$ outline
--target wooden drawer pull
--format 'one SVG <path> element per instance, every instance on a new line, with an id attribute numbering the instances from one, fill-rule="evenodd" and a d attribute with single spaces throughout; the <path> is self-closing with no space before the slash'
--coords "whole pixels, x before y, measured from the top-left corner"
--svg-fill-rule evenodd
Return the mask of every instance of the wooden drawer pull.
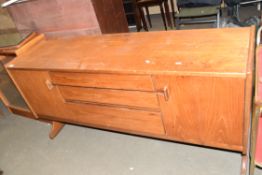
<path id="1" fill-rule="evenodd" d="M 169 93 L 168 86 L 166 86 L 162 89 L 164 90 L 160 90 L 156 92 L 163 94 L 164 96 L 165 101 L 168 101 L 169 99 Z"/>
<path id="2" fill-rule="evenodd" d="M 53 85 L 51 81 L 50 80 L 46 80 L 46 82 L 45 82 L 47 86 L 48 89 L 51 90 L 52 90 L 54 86 Z"/>

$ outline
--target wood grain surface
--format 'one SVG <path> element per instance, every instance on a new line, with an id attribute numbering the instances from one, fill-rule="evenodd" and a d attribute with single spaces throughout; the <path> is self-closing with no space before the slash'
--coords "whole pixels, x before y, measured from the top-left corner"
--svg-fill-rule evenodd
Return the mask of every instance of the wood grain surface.
<path id="1" fill-rule="evenodd" d="M 96 15 L 100 28 L 100 29 L 103 34 L 110 33 L 126 33 L 130 30 L 128 30 L 128 25 L 127 20 L 125 14 L 123 3 L 123 0 L 92 0 L 93 7 L 95 11 Z"/>
<path id="2" fill-rule="evenodd" d="M 14 81 L 20 92 L 29 106 L 32 112 L 37 116 L 39 115 L 37 114 L 43 114 L 51 116 L 63 115 L 64 113 L 65 115 L 63 106 L 61 106 L 61 102 L 63 99 L 61 95 L 59 95 L 59 90 L 55 87 L 51 89 L 48 88 L 48 82 L 51 82 L 48 72 L 32 71 L 19 71 L 15 70 L 11 72 L 9 70 L 9 73 Z"/>
<path id="3" fill-rule="evenodd" d="M 66 70 L 114 73 L 146 74 L 167 73 L 206 75 L 214 76 L 217 75 L 224 76 L 228 75 L 233 76 L 245 76 L 246 69 L 249 51 L 249 41 L 251 28 L 228 28 L 224 29 L 212 29 L 158 32 L 119 34 L 99 36 L 81 37 L 70 39 L 65 39 L 49 40 L 43 41 L 31 48 L 30 52 L 25 53 L 12 62 L 12 66 L 16 68 L 31 69 Z"/>
<path id="4" fill-rule="evenodd" d="M 14 22 L 19 30 L 28 30 L 35 31 L 41 33 L 45 33 L 49 37 L 53 38 L 60 37 L 70 37 L 80 35 L 96 35 L 98 34 L 128 32 L 128 26 L 127 21 L 125 17 L 124 9 L 122 0 L 79 0 L 75 1 L 71 0 L 36 0 L 8 7 L 9 12 L 11 15 Z"/>
<path id="5" fill-rule="evenodd" d="M 51 80 L 48 72 L 40 71 L 12 70 L 10 73 L 13 79 L 14 79 L 27 102 L 29 103 L 32 110 L 39 116 L 47 116 L 46 119 L 51 119 L 53 116 L 53 119 L 71 122 L 76 123 L 80 123 L 84 125 L 98 125 L 110 128 L 110 127 L 122 129 L 127 131 L 131 130 L 133 131 L 150 133 L 159 134 L 164 134 L 164 129 L 162 121 L 162 117 L 160 112 L 149 111 L 115 107 L 105 106 L 101 105 L 81 104 L 73 102 L 65 102 L 59 91 L 59 89 L 55 86 L 48 85 L 47 83 L 52 81 Z M 26 83 L 23 82 L 26 78 Z"/>
<path id="6" fill-rule="evenodd" d="M 159 106 L 156 93 L 152 92 L 131 91 L 123 90 L 104 89 L 96 88 L 83 88 L 67 86 L 60 86 L 58 87 L 64 99 L 69 102 L 87 103 L 96 104 L 113 105 L 125 107 L 140 108 L 144 108 L 154 110 L 158 110 L 159 112 Z"/>
<path id="7" fill-rule="evenodd" d="M 96 87 L 100 88 L 117 89 L 133 90 L 148 91 L 153 91 L 154 89 L 153 83 L 151 77 L 152 76 L 144 75 L 145 76 L 137 75 L 130 75 L 108 74 L 95 74 L 89 73 L 91 74 L 83 73 L 70 73 L 54 72 L 50 72 L 51 79 L 53 84 L 58 85 L 64 85 L 84 87 Z"/>
<path id="8" fill-rule="evenodd" d="M 24 52 L 13 61 L 7 65 L 8 71 L 26 100 L 32 111 L 41 118 L 70 123 L 156 137 L 170 140 L 238 151 L 246 156 L 248 132 L 250 125 L 250 110 L 252 95 L 252 84 L 254 28 L 246 28 L 197 30 L 108 35 L 97 37 L 83 37 L 71 39 L 44 40 L 33 46 L 28 51 Z"/>
<path id="9" fill-rule="evenodd" d="M 87 125 L 99 125 L 108 128 L 122 129 L 127 131 L 130 130 L 138 132 L 152 133 L 153 134 L 164 135 L 164 129 L 161 117 L 161 113 L 157 112 L 144 111 L 140 110 L 135 110 L 124 108 L 118 108 L 103 106 L 83 104 L 67 103 L 66 106 L 67 112 L 66 119 L 73 122 L 80 123 Z M 62 119 L 65 119 L 65 116 L 61 116 Z"/>
<path id="10" fill-rule="evenodd" d="M 18 5 L 8 7 L 9 12 L 11 15 L 17 28 L 20 30 L 32 30 L 41 33 L 51 33 L 59 31 L 62 32 L 71 30 L 71 31 L 75 30 L 84 29 L 88 32 L 100 34 L 101 32 L 99 26 L 93 6 L 91 0 L 80 0 L 76 1 L 68 0 L 39 0 L 35 1 L 31 1 L 27 3 L 21 3 Z"/>
<path id="11" fill-rule="evenodd" d="M 160 89 L 164 86 L 169 85 L 170 97 L 169 101 L 165 101 L 164 97 L 159 95 L 160 104 L 163 114 L 163 119 L 167 134 L 168 135 L 182 141 L 190 141 L 199 143 L 199 144 L 211 146 L 222 144 L 240 146 L 242 145 L 243 133 L 243 127 L 244 121 L 243 117 L 245 80 L 241 78 L 198 77 L 186 76 L 163 76 L 154 76 L 156 87 L 156 89 Z"/>

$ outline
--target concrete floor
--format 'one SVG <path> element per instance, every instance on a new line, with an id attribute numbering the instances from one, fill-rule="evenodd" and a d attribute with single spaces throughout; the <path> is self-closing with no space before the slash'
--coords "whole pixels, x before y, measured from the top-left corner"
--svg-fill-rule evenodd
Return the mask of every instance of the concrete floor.
<path id="1" fill-rule="evenodd" d="M 238 175 L 240 171 L 241 155 L 238 153 L 206 148 L 201 147 L 134 136 L 104 131 L 77 126 L 67 125 L 57 137 L 54 141 L 47 138 L 50 126 L 45 123 L 36 121 L 11 114 L 1 104 L 1 108 L 4 112 L 0 119 L 0 169 L 4 170 L 4 175 L 88 175 L 186 175 Z M 257 169 L 255 175 L 261 175 L 262 171 Z"/>
<path id="2" fill-rule="evenodd" d="M 49 140 L 48 135 L 50 127 L 48 124 L 28 119 L 11 114 L 1 104 L 0 107 L 4 112 L 0 119 L 0 169 L 4 171 L 4 175 L 75 175 L 124 175 L 238 175 L 240 171 L 241 155 L 238 153 L 200 147 L 195 146 L 164 141 L 104 131 L 77 126 L 67 125 L 55 140 Z M 162 20 L 158 16 L 153 16 L 152 22 L 154 27 L 152 30 L 163 30 Z M 262 170 L 256 169 L 255 175 L 262 175 Z M 251 14 L 255 11 L 250 10 Z M 200 27 L 206 28 L 205 25 Z"/>

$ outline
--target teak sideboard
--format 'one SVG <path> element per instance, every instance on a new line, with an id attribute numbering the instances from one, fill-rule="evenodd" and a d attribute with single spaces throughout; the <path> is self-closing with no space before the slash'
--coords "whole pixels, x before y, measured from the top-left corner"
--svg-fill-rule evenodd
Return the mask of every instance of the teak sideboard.
<path id="1" fill-rule="evenodd" d="M 255 28 L 210 29 L 160 32 L 120 34 L 97 36 L 90 36 L 67 39 L 41 40 L 25 52 L 21 53 L 18 57 L 6 65 L 9 73 L 36 118 L 54 121 L 51 136 L 55 136 L 65 123 L 70 123 L 146 136 L 231 150 L 241 152 L 243 156 L 243 173 L 246 165 L 250 120 L 252 92 L 252 75 L 253 65 Z"/>

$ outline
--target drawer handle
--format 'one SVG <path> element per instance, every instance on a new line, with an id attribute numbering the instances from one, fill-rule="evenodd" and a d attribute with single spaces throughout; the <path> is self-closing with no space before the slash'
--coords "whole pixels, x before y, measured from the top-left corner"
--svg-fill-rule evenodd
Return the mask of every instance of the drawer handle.
<path id="1" fill-rule="evenodd" d="M 162 89 L 164 90 L 160 90 L 156 92 L 163 94 L 164 96 L 165 101 L 168 101 L 169 99 L 169 93 L 168 86 L 166 86 Z"/>
<path id="2" fill-rule="evenodd" d="M 54 86 L 53 85 L 50 80 L 46 80 L 46 82 L 45 82 L 47 86 L 48 89 L 51 90 L 52 90 Z"/>

